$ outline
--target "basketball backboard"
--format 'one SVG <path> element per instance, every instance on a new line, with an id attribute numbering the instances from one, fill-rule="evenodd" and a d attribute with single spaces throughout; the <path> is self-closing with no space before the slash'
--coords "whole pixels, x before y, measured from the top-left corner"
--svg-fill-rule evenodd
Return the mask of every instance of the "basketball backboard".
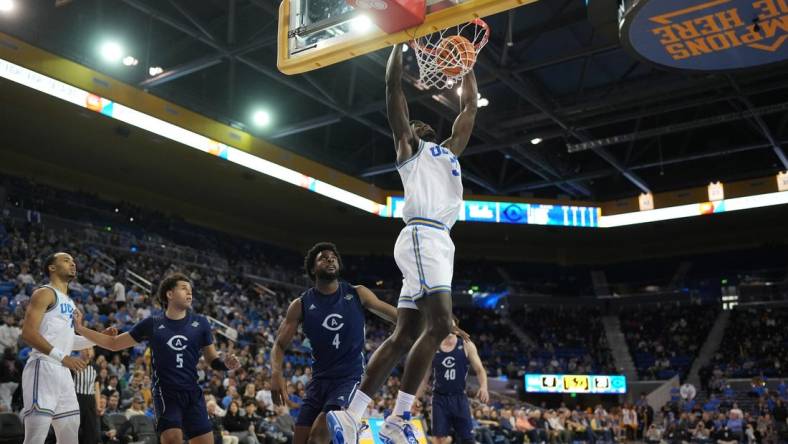
<path id="1" fill-rule="evenodd" d="M 359 19 L 364 11 L 356 11 L 344 0 L 282 0 L 279 12 L 278 49 L 278 67 L 281 72 L 292 75 L 306 72 L 347 60 L 392 45 L 405 42 L 440 30 L 538 1 L 534 0 L 426 0 L 427 8 L 424 24 L 391 34 L 382 31 L 373 24 L 369 29 L 363 29 L 370 24 Z"/>

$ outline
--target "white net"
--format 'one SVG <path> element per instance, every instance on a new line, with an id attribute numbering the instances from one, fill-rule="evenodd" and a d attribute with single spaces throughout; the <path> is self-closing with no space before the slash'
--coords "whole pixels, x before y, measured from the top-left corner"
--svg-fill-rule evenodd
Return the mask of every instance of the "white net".
<path id="1" fill-rule="evenodd" d="M 460 83 L 463 76 L 473 69 L 478 52 L 486 45 L 489 38 L 489 27 L 482 19 L 476 19 L 470 22 L 443 30 L 411 41 L 411 45 L 416 53 L 420 74 L 420 81 L 425 87 L 443 89 L 451 88 Z"/>

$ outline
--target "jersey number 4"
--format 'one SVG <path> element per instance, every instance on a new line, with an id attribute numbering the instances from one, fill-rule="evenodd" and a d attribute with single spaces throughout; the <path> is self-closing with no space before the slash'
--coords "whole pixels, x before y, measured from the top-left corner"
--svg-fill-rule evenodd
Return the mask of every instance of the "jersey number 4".
<path id="1" fill-rule="evenodd" d="M 332 345 L 334 345 L 336 349 L 339 349 L 340 345 L 340 341 L 339 334 L 338 332 L 337 335 L 336 333 L 332 342 Z"/>

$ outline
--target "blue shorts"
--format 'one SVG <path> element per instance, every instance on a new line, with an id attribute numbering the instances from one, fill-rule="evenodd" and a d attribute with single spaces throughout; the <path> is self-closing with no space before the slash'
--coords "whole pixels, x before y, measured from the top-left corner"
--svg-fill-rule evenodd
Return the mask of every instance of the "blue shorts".
<path id="1" fill-rule="evenodd" d="M 343 379 L 313 379 L 306 385 L 306 395 L 296 421 L 296 426 L 312 426 L 315 420 L 320 414 L 320 413 L 343 409 L 347 406 L 354 391 L 359 383 L 359 378 L 345 378 Z"/>
<path id="2" fill-rule="evenodd" d="M 156 429 L 159 434 L 168 429 L 175 428 L 181 429 L 186 440 L 200 436 L 213 430 L 212 424 L 209 419 L 202 389 L 197 388 L 192 390 L 181 390 L 167 389 L 153 390 L 153 402 L 156 421 Z"/>
<path id="3" fill-rule="evenodd" d="M 434 394 L 432 400 L 432 435 L 438 437 L 444 437 L 452 435 L 451 431 L 453 430 L 462 441 L 469 441 L 473 439 L 473 423 L 467 397 L 464 393 L 455 395 L 446 395 Z"/>

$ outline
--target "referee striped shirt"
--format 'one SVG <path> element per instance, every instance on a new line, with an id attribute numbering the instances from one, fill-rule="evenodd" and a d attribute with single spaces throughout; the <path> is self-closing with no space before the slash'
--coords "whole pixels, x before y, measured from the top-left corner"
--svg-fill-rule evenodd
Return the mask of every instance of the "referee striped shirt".
<path id="1" fill-rule="evenodd" d="M 75 374 L 74 381 L 77 394 L 84 395 L 93 395 L 95 390 L 95 382 L 97 378 L 97 373 L 95 369 L 92 365 L 88 365 L 86 368 Z"/>

